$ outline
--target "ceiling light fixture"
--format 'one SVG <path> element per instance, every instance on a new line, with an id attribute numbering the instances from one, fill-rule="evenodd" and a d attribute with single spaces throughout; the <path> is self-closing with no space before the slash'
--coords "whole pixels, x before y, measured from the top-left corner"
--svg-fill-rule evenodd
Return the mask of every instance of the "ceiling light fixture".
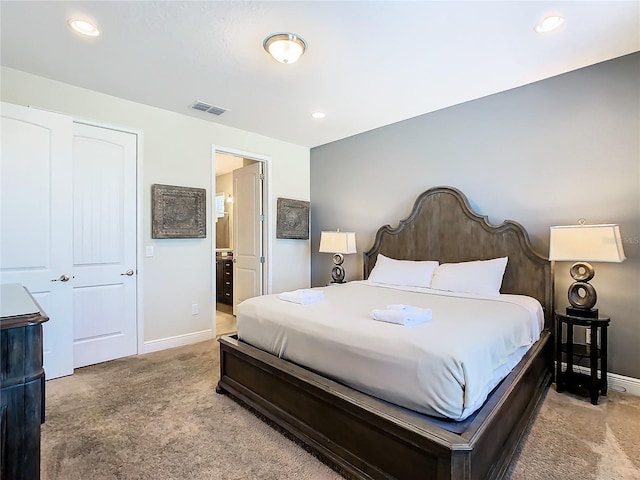
<path id="1" fill-rule="evenodd" d="M 558 28 L 562 25 L 564 21 L 563 17 L 553 15 L 555 16 L 549 16 L 543 19 L 535 28 L 536 32 L 542 33 L 546 33 L 554 30 Z"/>
<path id="2" fill-rule="evenodd" d="M 71 29 L 83 35 L 92 37 L 96 37 L 100 35 L 100 32 L 97 27 L 93 24 L 85 20 L 71 19 L 67 22 Z"/>
<path id="3" fill-rule="evenodd" d="M 264 49 L 276 60 L 281 63 L 290 64 L 296 62 L 307 49 L 307 44 L 303 38 L 293 33 L 274 33 L 265 38 L 263 45 Z"/>
<path id="4" fill-rule="evenodd" d="M 318 111 L 317 112 L 313 112 L 311 116 L 315 119 L 322 119 L 326 117 L 325 113 Z"/>

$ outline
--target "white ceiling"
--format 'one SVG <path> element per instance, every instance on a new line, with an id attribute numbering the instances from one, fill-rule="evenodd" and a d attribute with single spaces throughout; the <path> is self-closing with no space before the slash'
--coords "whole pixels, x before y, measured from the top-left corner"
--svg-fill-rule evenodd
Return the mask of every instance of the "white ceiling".
<path id="1" fill-rule="evenodd" d="M 230 2 L 178 1 L 164 2 L 137 1 L 1 2 L 1 64 L 89 89 L 309 147 L 313 147 L 402 120 L 529 83 L 640 50 L 640 2 L 636 1 L 466 1 L 360 1 Z M 308 41 L 308 51 L 296 64 L 278 64 L 261 47 L 267 34 L 282 31 L 294 32 Z M 103 34 L 97 38 L 82 38 L 67 28 L 67 19 L 73 16 L 94 20 Z M 564 15 L 565 24 L 553 33 L 537 34 L 533 27 L 550 12 Z M 196 100 L 230 109 L 219 117 L 189 109 Z M 313 120 L 309 114 L 319 109 L 327 114 L 324 120 Z"/>

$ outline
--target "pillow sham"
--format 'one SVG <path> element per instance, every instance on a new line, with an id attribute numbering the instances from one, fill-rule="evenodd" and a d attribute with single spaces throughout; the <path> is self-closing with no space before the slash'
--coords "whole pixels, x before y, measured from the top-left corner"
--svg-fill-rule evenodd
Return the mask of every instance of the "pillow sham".
<path id="1" fill-rule="evenodd" d="M 376 263 L 369 276 L 368 280 L 379 283 L 402 286 L 430 287 L 431 282 L 434 270 L 438 267 L 439 262 L 435 261 L 422 261 L 398 260 L 386 257 L 378 253 Z"/>
<path id="2" fill-rule="evenodd" d="M 430 288 L 462 293 L 468 293 L 484 295 L 499 295 L 503 277 L 506 268 L 508 257 L 504 257 L 494 259 L 445 264 L 439 265 L 434 272 Z"/>

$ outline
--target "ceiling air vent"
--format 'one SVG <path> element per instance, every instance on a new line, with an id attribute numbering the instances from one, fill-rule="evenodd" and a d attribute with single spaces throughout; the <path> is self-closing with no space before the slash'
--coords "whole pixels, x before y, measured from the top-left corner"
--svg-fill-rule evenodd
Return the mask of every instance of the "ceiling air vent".
<path id="1" fill-rule="evenodd" d="M 196 101 L 191 107 L 194 109 L 208 113 L 218 115 L 220 115 L 228 110 L 226 109 L 199 101 Z"/>

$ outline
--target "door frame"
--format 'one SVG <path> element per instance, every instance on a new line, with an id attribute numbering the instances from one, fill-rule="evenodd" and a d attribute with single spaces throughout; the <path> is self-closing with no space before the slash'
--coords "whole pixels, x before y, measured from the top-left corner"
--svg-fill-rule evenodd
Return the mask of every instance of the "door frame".
<path id="1" fill-rule="evenodd" d="M 72 122 L 91 126 L 119 131 L 130 134 L 136 135 L 136 250 L 136 333 L 137 339 L 136 343 L 137 347 L 136 356 L 145 353 L 144 346 L 144 314 L 143 291 L 143 266 L 142 262 L 144 250 L 143 232 L 144 232 L 143 216 L 144 197 L 143 190 L 143 147 L 144 143 L 142 130 L 89 119 L 82 117 L 77 117 L 72 115 Z"/>
<path id="2" fill-rule="evenodd" d="M 217 145 L 212 145 L 211 155 L 212 159 L 212 177 L 210 201 L 210 211 L 214 213 L 215 209 L 216 175 L 216 153 L 219 153 L 231 155 L 262 163 L 262 171 L 265 177 L 262 190 L 262 200 L 264 220 L 262 230 L 263 253 L 265 257 L 265 261 L 262 268 L 262 291 L 261 296 L 272 292 L 271 257 L 272 259 L 272 246 L 271 242 L 273 226 L 270 220 L 270 210 L 269 193 L 271 185 L 271 157 L 266 155 L 241 150 Z M 216 317 L 215 319 L 216 303 L 216 273 L 215 264 L 216 238 L 214 233 L 212 232 L 212 297 L 212 312 L 214 312 L 212 320 L 215 333 Z M 213 222 L 207 222 L 212 225 L 212 229 L 216 227 Z"/>

